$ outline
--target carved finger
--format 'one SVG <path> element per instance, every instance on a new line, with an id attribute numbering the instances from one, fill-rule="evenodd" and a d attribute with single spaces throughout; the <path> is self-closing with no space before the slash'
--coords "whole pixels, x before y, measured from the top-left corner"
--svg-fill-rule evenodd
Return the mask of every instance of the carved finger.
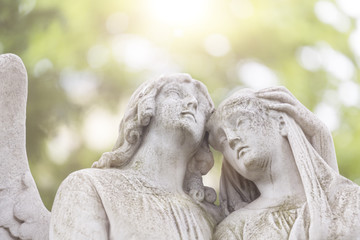
<path id="1" fill-rule="evenodd" d="M 257 91 L 257 94 L 262 95 L 260 94 L 273 93 L 282 93 L 287 95 L 291 98 L 297 100 L 296 98 L 286 87 L 282 86 L 275 86 L 277 87 L 273 87 L 265 88 L 261 90 Z"/>
<path id="2" fill-rule="evenodd" d="M 257 93 L 261 93 L 274 92 L 283 92 L 288 94 L 292 94 L 291 93 L 286 87 L 282 86 L 274 86 L 276 87 L 271 87 L 262 89 L 257 91 Z"/>
<path id="3" fill-rule="evenodd" d="M 296 109 L 293 105 L 286 103 L 282 103 L 278 104 L 269 104 L 266 106 L 270 109 L 287 113 L 288 114 L 292 117 L 296 117 L 297 113 Z"/>
<path id="4" fill-rule="evenodd" d="M 270 109 L 287 113 L 287 114 L 295 120 L 301 127 L 307 135 L 312 136 L 314 135 L 315 131 L 317 128 L 317 126 L 320 126 L 317 120 L 316 116 L 315 116 L 309 111 L 304 111 L 304 109 L 299 109 L 289 104 L 269 104 L 268 107 Z"/>

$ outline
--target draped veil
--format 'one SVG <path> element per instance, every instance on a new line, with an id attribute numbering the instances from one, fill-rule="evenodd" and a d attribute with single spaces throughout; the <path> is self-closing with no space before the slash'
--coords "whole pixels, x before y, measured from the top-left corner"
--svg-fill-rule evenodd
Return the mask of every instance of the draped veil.
<path id="1" fill-rule="evenodd" d="M 360 235 L 360 187 L 354 183 L 342 176 L 330 166 L 337 166 L 332 161 L 337 161 L 332 159 L 323 159 L 315 150 L 306 137 L 303 131 L 293 118 L 284 113 L 282 113 L 287 129 L 287 137 L 304 187 L 306 198 L 306 203 L 303 214 L 296 220 L 290 233 L 290 239 L 296 239 L 305 237 L 311 239 L 332 239 L 340 236 L 353 237 Z M 241 208 L 257 198 L 260 194 L 255 184 L 242 176 L 233 169 L 228 162 L 224 158 L 222 169 L 222 173 L 220 185 L 220 203 L 226 214 L 228 214 Z"/>

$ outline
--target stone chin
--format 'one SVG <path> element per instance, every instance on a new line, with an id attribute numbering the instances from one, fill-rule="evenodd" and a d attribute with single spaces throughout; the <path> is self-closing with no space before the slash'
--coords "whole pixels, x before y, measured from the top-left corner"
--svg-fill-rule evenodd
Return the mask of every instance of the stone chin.
<path id="1" fill-rule="evenodd" d="M 188 118 L 184 118 L 176 124 L 173 125 L 180 128 L 186 141 L 189 141 L 189 143 L 197 145 L 198 144 L 201 142 L 203 136 L 204 128 L 197 125 L 192 119 Z"/>
<path id="2" fill-rule="evenodd" d="M 246 153 L 248 154 L 244 154 L 243 158 L 239 160 L 241 161 L 245 172 L 247 176 L 243 176 L 250 179 L 251 181 L 252 177 L 252 176 L 256 176 L 256 174 L 263 174 L 267 169 L 270 165 L 271 161 L 270 158 L 259 158 L 252 156 L 251 152 L 250 151 Z"/>

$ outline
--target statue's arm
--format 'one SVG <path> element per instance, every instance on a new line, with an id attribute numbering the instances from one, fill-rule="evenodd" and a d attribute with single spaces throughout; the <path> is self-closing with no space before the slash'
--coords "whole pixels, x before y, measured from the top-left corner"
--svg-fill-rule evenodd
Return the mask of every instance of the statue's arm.
<path id="1" fill-rule="evenodd" d="M 89 176 L 81 171 L 79 171 L 68 176 L 61 185 L 56 195 L 52 210 L 50 225 L 50 239 L 56 240 L 57 239 L 82 239 L 86 240 L 97 239 L 108 239 L 108 235 L 109 225 L 106 214 L 99 196 Z"/>
<path id="2" fill-rule="evenodd" d="M 338 172 L 338 168 L 335 151 L 333 140 L 330 132 L 324 123 L 314 114 L 308 109 L 299 101 L 295 98 L 289 90 L 284 87 L 272 87 L 261 90 L 256 93 L 258 97 L 270 100 L 268 107 L 271 109 L 284 112 L 293 118 L 302 129 L 312 145 L 317 152 L 329 165 L 333 169 Z"/>

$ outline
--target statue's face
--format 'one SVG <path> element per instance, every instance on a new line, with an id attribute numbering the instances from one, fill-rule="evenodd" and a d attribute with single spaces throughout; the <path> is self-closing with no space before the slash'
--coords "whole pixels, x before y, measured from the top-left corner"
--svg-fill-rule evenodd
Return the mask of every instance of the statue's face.
<path id="1" fill-rule="evenodd" d="M 175 82 L 175 81 L 165 85 L 161 90 L 156 99 L 156 113 L 153 119 L 154 124 L 155 124 L 169 130 L 175 129 L 179 129 L 182 134 L 190 135 L 196 142 L 200 142 L 203 136 L 207 110 L 205 105 L 206 99 L 200 92 L 192 82 Z"/>
<path id="2" fill-rule="evenodd" d="M 266 120 L 262 119 L 253 112 L 243 109 L 238 108 L 224 116 L 215 116 L 213 121 L 212 121 L 209 139 L 211 145 L 217 150 L 223 153 L 223 154 L 226 159 L 237 172 L 248 179 L 253 180 L 253 177 L 270 167 L 272 157 L 276 154 L 277 149 L 281 147 L 280 143 L 280 138 L 281 136 L 276 128 L 274 120 L 270 118 Z"/>

